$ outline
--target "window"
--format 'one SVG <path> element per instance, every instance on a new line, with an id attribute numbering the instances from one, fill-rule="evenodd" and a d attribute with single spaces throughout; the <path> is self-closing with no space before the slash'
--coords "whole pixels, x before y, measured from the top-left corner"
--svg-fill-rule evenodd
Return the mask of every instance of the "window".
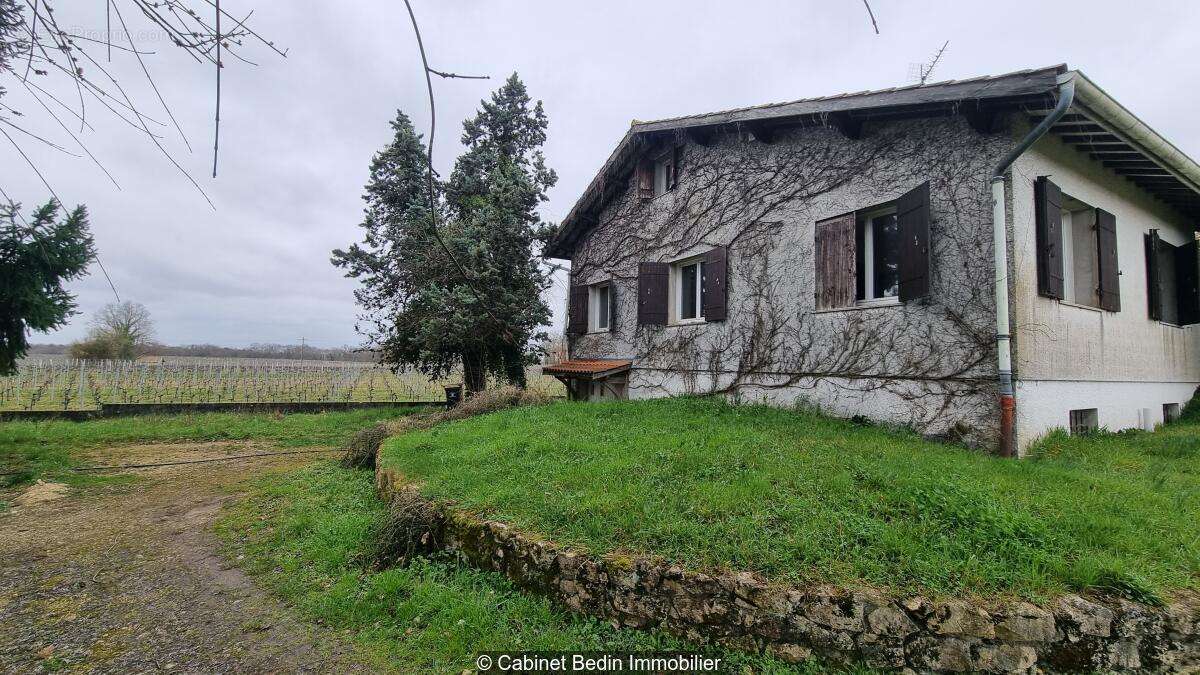
<path id="1" fill-rule="evenodd" d="M 691 259 L 674 264 L 671 271 L 673 304 L 673 323 L 700 321 L 704 320 L 705 280 L 705 264 L 703 259 Z"/>
<path id="2" fill-rule="evenodd" d="M 673 153 L 668 152 L 656 159 L 654 165 L 654 196 L 656 197 L 666 193 L 673 186 L 674 178 L 674 172 Z"/>
<path id="3" fill-rule="evenodd" d="M 1098 430 L 1098 410 L 1094 408 L 1092 409 L 1069 410 L 1069 428 L 1071 436 L 1084 435 L 1092 433 Z"/>
<path id="4" fill-rule="evenodd" d="M 644 157 L 636 165 L 636 178 L 637 192 L 639 199 L 646 200 L 652 199 L 671 191 L 677 183 L 679 158 L 680 149 L 675 146 L 656 156 Z"/>
<path id="5" fill-rule="evenodd" d="M 866 302 L 899 297 L 899 228 L 895 205 L 891 206 L 859 215 L 856 224 L 856 302 Z"/>
<path id="6" fill-rule="evenodd" d="M 1039 295 L 1074 304 L 1087 306 L 1118 313 L 1121 308 L 1121 277 L 1117 241 L 1117 217 L 1101 208 L 1096 208 L 1066 194 L 1048 176 L 1038 176 L 1034 183 L 1037 284 Z"/>
<path id="7" fill-rule="evenodd" d="M 895 304 L 912 301 L 927 296 L 930 290 L 930 184 L 926 181 L 891 202 L 819 221 L 814 225 L 815 309 L 821 311 Z"/>
<path id="8" fill-rule="evenodd" d="M 589 332 L 600 332 L 610 330 L 612 299 L 612 286 L 608 283 L 590 286 L 590 308 L 589 315 L 592 319 Z"/>
<path id="9" fill-rule="evenodd" d="M 1163 406 L 1163 418 L 1164 422 L 1172 422 L 1180 418 L 1180 403 L 1165 403 Z"/>
<path id="10" fill-rule="evenodd" d="M 1061 210 L 1062 221 L 1063 301 L 1093 307 L 1100 307 L 1099 286 L 1098 249 L 1096 222 L 1096 212 L 1094 208 L 1064 193 Z"/>
<path id="11" fill-rule="evenodd" d="M 1178 246 L 1162 240 L 1157 229 L 1152 229 L 1145 235 L 1148 302 L 1149 315 L 1151 319 L 1178 326 L 1186 326 L 1200 322 L 1200 257 L 1197 239 Z"/>
<path id="12" fill-rule="evenodd" d="M 1179 300 L 1177 283 L 1175 246 L 1159 241 L 1160 254 L 1157 261 L 1158 267 L 1161 310 L 1161 321 L 1174 324 L 1180 324 Z"/>

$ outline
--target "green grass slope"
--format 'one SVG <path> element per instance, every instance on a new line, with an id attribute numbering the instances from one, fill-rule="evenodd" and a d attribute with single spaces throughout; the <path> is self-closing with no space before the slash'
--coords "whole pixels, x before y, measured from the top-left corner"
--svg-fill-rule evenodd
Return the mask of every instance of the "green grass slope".
<path id="1" fill-rule="evenodd" d="M 926 441 L 914 434 L 861 426 L 812 413 L 755 406 L 734 406 L 712 399 L 680 398 L 638 402 L 564 403 L 507 411 L 392 438 L 385 446 L 384 464 L 422 483 L 425 493 L 561 542 L 599 552 L 654 554 L 695 567 L 760 571 L 777 580 L 875 585 L 899 592 L 1037 598 L 1069 590 L 1104 589 L 1152 602 L 1176 589 L 1200 587 L 1200 421 L 1193 415 L 1156 433 L 1106 434 L 1077 439 L 1056 433 L 1039 445 L 1033 460 L 1006 460 Z"/>
<path id="2" fill-rule="evenodd" d="M 482 651 L 697 651 L 695 647 L 663 634 L 616 630 L 604 622 L 565 614 L 545 599 L 522 594 L 498 574 L 478 571 L 444 560 L 418 559 L 406 568 L 375 571 L 367 568 L 367 557 L 387 509 L 374 495 L 371 473 L 344 469 L 327 462 L 286 474 L 263 477 L 250 488 L 250 496 L 223 514 L 216 527 L 228 550 L 255 578 L 292 604 L 306 617 L 351 637 L 377 669 L 407 672 L 464 672 L 475 667 L 475 657 Z M 735 672 L 789 672 L 794 669 L 767 657 L 708 649 Z M 828 672 L 814 663 L 797 667 L 802 672 Z"/>

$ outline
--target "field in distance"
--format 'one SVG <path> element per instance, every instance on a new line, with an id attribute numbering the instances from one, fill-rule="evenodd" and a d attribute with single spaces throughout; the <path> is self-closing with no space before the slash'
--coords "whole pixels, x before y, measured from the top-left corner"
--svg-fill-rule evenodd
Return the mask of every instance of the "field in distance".
<path id="1" fill-rule="evenodd" d="M 444 401 L 444 386 L 462 384 L 460 372 L 435 382 L 415 371 L 394 372 L 377 364 L 339 361 L 196 357 L 150 356 L 134 361 L 81 361 L 54 355 L 35 355 L 22 361 L 17 375 L 0 378 L 0 411 L 29 410 L 93 410 L 104 404 L 169 403 L 320 402 L 377 402 Z M 540 367 L 533 366 L 527 371 L 528 386 L 555 396 L 565 396 L 565 389 L 556 379 L 542 373 Z"/>

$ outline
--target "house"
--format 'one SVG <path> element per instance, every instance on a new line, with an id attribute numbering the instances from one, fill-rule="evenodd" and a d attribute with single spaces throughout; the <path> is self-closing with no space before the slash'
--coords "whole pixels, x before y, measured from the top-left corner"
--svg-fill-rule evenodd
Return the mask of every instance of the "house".
<path id="1" fill-rule="evenodd" d="M 1200 223 L 1200 167 L 1083 75 L 1062 65 L 996 76 L 819 98 L 633 124 L 561 225 L 545 255 L 571 261 L 567 361 L 545 369 L 565 381 L 573 398 L 640 398 L 688 393 L 717 393 L 739 400 L 816 406 L 834 414 L 908 425 L 927 433 L 1014 454 L 1056 426 L 1071 430 L 1147 428 L 1176 416 L 1200 383 L 1200 299 L 1196 226 Z"/>

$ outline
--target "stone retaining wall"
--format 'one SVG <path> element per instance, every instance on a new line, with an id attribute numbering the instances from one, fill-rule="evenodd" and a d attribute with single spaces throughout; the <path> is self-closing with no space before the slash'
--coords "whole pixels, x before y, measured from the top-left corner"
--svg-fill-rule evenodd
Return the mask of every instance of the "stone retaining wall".
<path id="1" fill-rule="evenodd" d="M 521 588 L 547 595 L 577 613 L 601 617 L 623 627 L 660 629 L 694 640 L 711 640 L 746 650 L 766 649 L 791 662 L 814 656 L 837 662 L 859 661 L 876 668 L 940 672 L 1127 671 L 1200 672 L 1200 599 L 1189 597 L 1162 609 L 1115 598 L 1066 596 L 1044 606 L 1015 602 L 983 606 L 960 600 L 932 600 L 921 597 L 895 599 L 873 591 L 826 587 L 798 588 L 770 584 L 750 573 L 709 575 L 649 558 L 596 557 L 523 535 L 503 523 L 483 520 L 425 501 L 418 550 L 450 550 L 473 566 L 502 573 Z M 391 470 L 377 470 L 376 481 L 380 497 L 390 503 L 403 490 L 408 504 L 418 497 Z M 440 515 L 429 525 L 428 506 Z"/>

